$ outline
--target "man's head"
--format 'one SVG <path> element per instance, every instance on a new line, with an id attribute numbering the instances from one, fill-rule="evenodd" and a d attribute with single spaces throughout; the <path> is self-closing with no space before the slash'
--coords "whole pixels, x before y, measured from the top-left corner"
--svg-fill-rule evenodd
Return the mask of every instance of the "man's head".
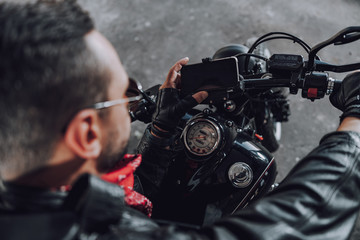
<path id="1" fill-rule="evenodd" d="M 97 102 L 124 97 L 127 86 L 127 76 L 113 47 L 102 35 L 95 31 L 91 18 L 72 0 L 64 1 L 39 1 L 38 3 L 22 5 L 7 3 L 0 5 L 0 150 L 0 171 L 3 178 L 12 179 L 48 165 L 60 165 L 67 161 L 77 161 L 79 169 L 85 162 L 88 167 L 85 171 L 94 172 L 103 171 L 114 163 L 104 161 L 118 155 L 123 151 L 129 136 L 129 118 L 124 104 L 109 109 L 99 110 L 87 108 Z"/>

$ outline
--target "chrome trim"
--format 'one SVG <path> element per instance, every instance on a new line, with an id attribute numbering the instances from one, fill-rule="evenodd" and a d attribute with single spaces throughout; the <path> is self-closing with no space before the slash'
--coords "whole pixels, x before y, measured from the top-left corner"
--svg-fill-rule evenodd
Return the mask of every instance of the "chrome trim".
<path id="1" fill-rule="evenodd" d="M 328 79 L 328 83 L 326 93 L 326 95 L 330 95 L 333 91 L 335 81 L 336 80 L 330 77 Z"/>
<path id="2" fill-rule="evenodd" d="M 237 188 L 244 188 L 250 185 L 253 180 L 253 173 L 252 169 L 249 165 L 244 162 L 234 162 L 230 167 L 228 171 L 228 177 L 233 186 Z M 241 178 L 240 174 L 244 174 Z"/>

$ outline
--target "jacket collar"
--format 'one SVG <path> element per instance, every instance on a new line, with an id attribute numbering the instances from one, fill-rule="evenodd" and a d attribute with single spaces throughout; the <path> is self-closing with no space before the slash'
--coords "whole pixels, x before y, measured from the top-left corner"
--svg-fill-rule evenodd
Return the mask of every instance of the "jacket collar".
<path id="1" fill-rule="evenodd" d="M 53 191 L 48 189 L 33 187 L 26 186 L 22 186 L 9 182 L 4 182 L 4 189 L 1 190 L 0 195 L 0 209 L 18 212 L 39 212 L 55 210 L 59 208 L 62 204 L 67 194 L 66 192 L 58 191 Z"/>

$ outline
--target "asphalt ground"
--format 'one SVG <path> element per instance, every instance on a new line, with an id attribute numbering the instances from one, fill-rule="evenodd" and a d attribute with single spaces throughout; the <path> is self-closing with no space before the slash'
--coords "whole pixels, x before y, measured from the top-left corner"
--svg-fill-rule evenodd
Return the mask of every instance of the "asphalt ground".
<path id="1" fill-rule="evenodd" d="M 347 26 L 358 25 L 360 21 L 360 0 L 305 0 L 301 1 L 289 0 L 224 0 L 220 1 L 212 0 L 97 0 L 79 0 L 80 4 L 91 13 L 96 23 L 97 29 L 107 37 L 115 47 L 129 75 L 141 82 L 145 88 L 163 82 L 169 69 L 178 59 L 187 56 L 192 63 L 199 62 L 202 58 L 212 56 L 215 51 L 225 45 L 232 43 L 245 43 L 248 39 L 258 37 L 266 33 L 274 31 L 283 31 L 296 35 L 312 46 L 328 38 Z M 299 95 L 289 96 L 291 112 L 290 120 L 282 125 L 282 136 L 280 148 L 274 155 L 278 163 L 278 180 L 281 181 L 291 168 L 312 149 L 316 146 L 323 135 L 337 128 L 340 112 L 332 107 L 327 98 L 314 102 L 304 99 Z M 360 61 L 360 42 L 338 47 L 329 47 L 319 53 L 323 60 L 336 64 L 342 64 Z M 268 43 L 271 53 L 294 53 L 306 55 L 300 48 L 291 42 L 284 40 L 279 40 Z M 129 149 L 133 150 L 142 133 L 145 126 L 140 123 L 133 123 L 133 134 Z M 352 238 L 360 240 L 359 223 Z M 331 75 L 338 78 L 343 78 L 344 74 Z M 21 2 L 26 0 L 12 0 Z"/>

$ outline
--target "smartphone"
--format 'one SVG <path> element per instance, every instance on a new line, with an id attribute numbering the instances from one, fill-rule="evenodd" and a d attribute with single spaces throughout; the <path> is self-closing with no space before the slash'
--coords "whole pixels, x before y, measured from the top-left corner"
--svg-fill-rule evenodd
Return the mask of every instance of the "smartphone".
<path id="1" fill-rule="evenodd" d="M 236 57 L 229 57 L 213 60 L 204 61 L 201 63 L 191 64 L 183 66 L 181 70 L 181 96 L 186 96 L 194 93 L 201 90 L 231 89 L 237 87 L 239 84 L 239 78 L 238 61 Z"/>

